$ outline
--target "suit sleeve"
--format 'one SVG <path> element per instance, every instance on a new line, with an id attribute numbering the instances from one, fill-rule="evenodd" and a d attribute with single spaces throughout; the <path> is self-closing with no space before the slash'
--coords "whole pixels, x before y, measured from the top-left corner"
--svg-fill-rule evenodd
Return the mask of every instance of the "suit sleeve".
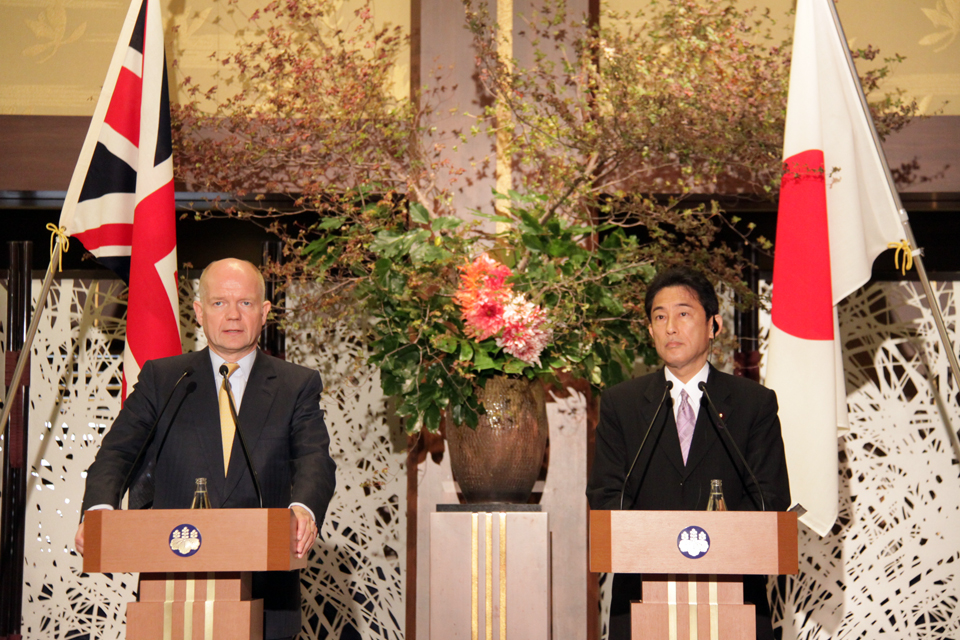
<path id="1" fill-rule="evenodd" d="M 596 430 L 594 462 L 587 488 L 587 495 L 590 508 L 594 510 L 611 510 L 620 508 L 620 496 L 626 471 L 625 445 L 620 417 L 616 407 L 616 403 L 609 394 L 604 394 L 601 399 L 599 423 Z"/>
<path id="2" fill-rule="evenodd" d="M 319 528 L 322 523 L 335 488 L 335 464 L 329 453 L 330 440 L 322 411 L 319 406 L 322 383 L 318 372 L 311 371 L 298 395 L 294 412 L 291 419 L 290 444 L 292 474 L 291 501 L 304 504 L 313 511 Z"/>
<path id="3" fill-rule="evenodd" d="M 757 416 L 750 430 L 750 435 L 744 456 L 754 471 L 762 489 L 766 510 L 785 511 L 790 505 L 790 493 L 784 448 L 781 432 L 776 395 L 772 390 L 765 389 Z M 744 486 L 748 487 L 751 498 L 741 502 L 745 507 L 753 503 L 758 510 L 761 503 L 753 482 L 749 482 Z"/>
<path id="4" fill-rule="evenodd" d="M 82 511 L 94 505 L 109 504 L 116 508 L 120 506 L 122 483 L 130 471 L 138 453 L 146 441 L 156 416 L 155 368 L 148 360 L 140 374 L 134 390 L 126 400 L 119 414 L 103 439 L 95 460 L 88 470 Z"/>

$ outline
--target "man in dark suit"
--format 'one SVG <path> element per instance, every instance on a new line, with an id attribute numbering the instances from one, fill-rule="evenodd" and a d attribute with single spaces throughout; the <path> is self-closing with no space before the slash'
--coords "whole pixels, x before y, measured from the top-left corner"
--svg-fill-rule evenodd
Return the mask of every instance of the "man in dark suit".
<path id="1" fill-rule="evenodd" d="M 672 268 L 659 273 L 649 285 L 645 300 L 650 334 L 665 369 L 612 387 L 603 393 L 596 435 L 595 457 L 587 492 L 591 509 L 706 510 L 712 479 L 721 479 L 728 510 L 785 510 L 791 503 L 775 393 L 751 381 L 719 372 L 707 362 L 713 339 L 722 328 L 718 299 L 711 283 L 700 272 L 686 268 Z M 609 640 L 630 639 L 630 601 L 642 599 L 639 576 L 618 573 L 613 580 Z M 745 599 L 757 606 L 758 639 L 773 637 L 764 578 L 748 577 L 745 581 Z M 756 486 L 726 438 L 722 438 L 699 385 L 705 381 L 706 390 L 761 485 Z M 654 425 L 628 480 L 627 473 L 650 423 Z M 743 543 L 750 544 L 746 531 Z"/>
<path id="2" fill-rule="evenodd" d="M 135 506 L 162 508 L 190 508 L 197 477 L 206 477 L 212 508 L 255 508 L 260 504 L 229 412 L 223 419 L 219 399 L 224 394 L 222 371 L 229 371 L 229 386 L 238 410 L 238 419 L 262 488 L 264 507 L 290 507 L 297 519 L 297 556 L 302 557 L 314 543 L 335 487 L 335 464 L 329 455 L 329 438 L 318 400 L 323 385 L 317 372 L 268 356 L 255 348 L 271 304 L 264 297 L 264 281 L 258 270 L 248 262 L 231 259 L 214 262 L 201 274 L 199 300 L 193 303 L 197 318 L 205 332 L 209 347 L 202 351 L 146 362 L 134 389 L 108 433 L 88 473 L 83 509 L 118 508 L 127 475 L 150 481 L 150 495 Z M 266 638 L 296 637 L 300 629 L 300 598 L 299 571 L 262 573 L 254 575 L 254 598 L 264 598 Z M 158 425 L 140 465 L 132 469 L 154 423 Z M 83 554 L 83 523 L 76 534 L 76 549 Z M 160 416 L 167 398 L 171 402 Z"/>

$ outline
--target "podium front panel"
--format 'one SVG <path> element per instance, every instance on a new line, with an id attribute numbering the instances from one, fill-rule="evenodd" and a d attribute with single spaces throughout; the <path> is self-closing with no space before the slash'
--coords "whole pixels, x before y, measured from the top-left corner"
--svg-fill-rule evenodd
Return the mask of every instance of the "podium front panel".
<path id="1" fill-rule="evenodd" d="M 130 640 L 241 640 L 263 640 L 263 600 L 248 601 L 128 602 L 127 609 L 126 638 Z"/>
<path id="2" fill-rule="evenodd" d="M 590 511 L 590 570 L 596 572 L 659 574 L 772 575 L 797 573 L 798 567 L 796 514 L 784 512 L 631 511 Z"/>
<path id="3" fill-rule="evenodd" d="M 83 564 L 84 572 L 133 572 L 156 573 L 170 572 L 251 571 L 280 571 L 304 568 L 308 558 L 295 558 L 296 518 L 289 509 L 232 509 L 158 510 L 121 511 L 99 510 L 86 512 L 84 522 L 87 541 Z"/>

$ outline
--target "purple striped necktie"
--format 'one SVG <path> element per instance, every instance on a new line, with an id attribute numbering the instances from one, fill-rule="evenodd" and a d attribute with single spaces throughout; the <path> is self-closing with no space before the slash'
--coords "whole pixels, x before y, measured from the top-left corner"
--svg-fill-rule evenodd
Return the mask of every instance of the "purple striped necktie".
<path id="1" fill-rule="evenodd" d="M 686 464 L 695 428 L 695 415 L 689 401 L 689 397 L 685 389 L 680 392 L 680 402 L 677 415 L 677 428 L 684 464 Z"/>

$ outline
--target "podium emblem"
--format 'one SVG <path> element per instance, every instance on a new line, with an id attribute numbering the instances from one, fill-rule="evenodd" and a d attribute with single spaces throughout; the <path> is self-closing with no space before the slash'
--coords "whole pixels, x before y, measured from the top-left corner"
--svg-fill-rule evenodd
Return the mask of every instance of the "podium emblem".
<path id="1" fill-rule="evenodd" d="M 706 531 L 702 528 L 694 526 L 690 526 L 682 530 L 678 536 L 677 543 L 678 548 L 681 554 L 686 557 L 692 559 L 697 559 L 703 556 L 709 551 L 710 545 L 710 538 Z"/>
<path id="2" fill-rule="evenodd" d="M 199 549 L 202 543 L 202 538 L 198 529 L 192 525 L 186 524 L 182 524 L 174 528 L 169 537 L 169 544 L 172 551 L 177 555 L 183 557 L 188 557 L 194 555 Z"/>

